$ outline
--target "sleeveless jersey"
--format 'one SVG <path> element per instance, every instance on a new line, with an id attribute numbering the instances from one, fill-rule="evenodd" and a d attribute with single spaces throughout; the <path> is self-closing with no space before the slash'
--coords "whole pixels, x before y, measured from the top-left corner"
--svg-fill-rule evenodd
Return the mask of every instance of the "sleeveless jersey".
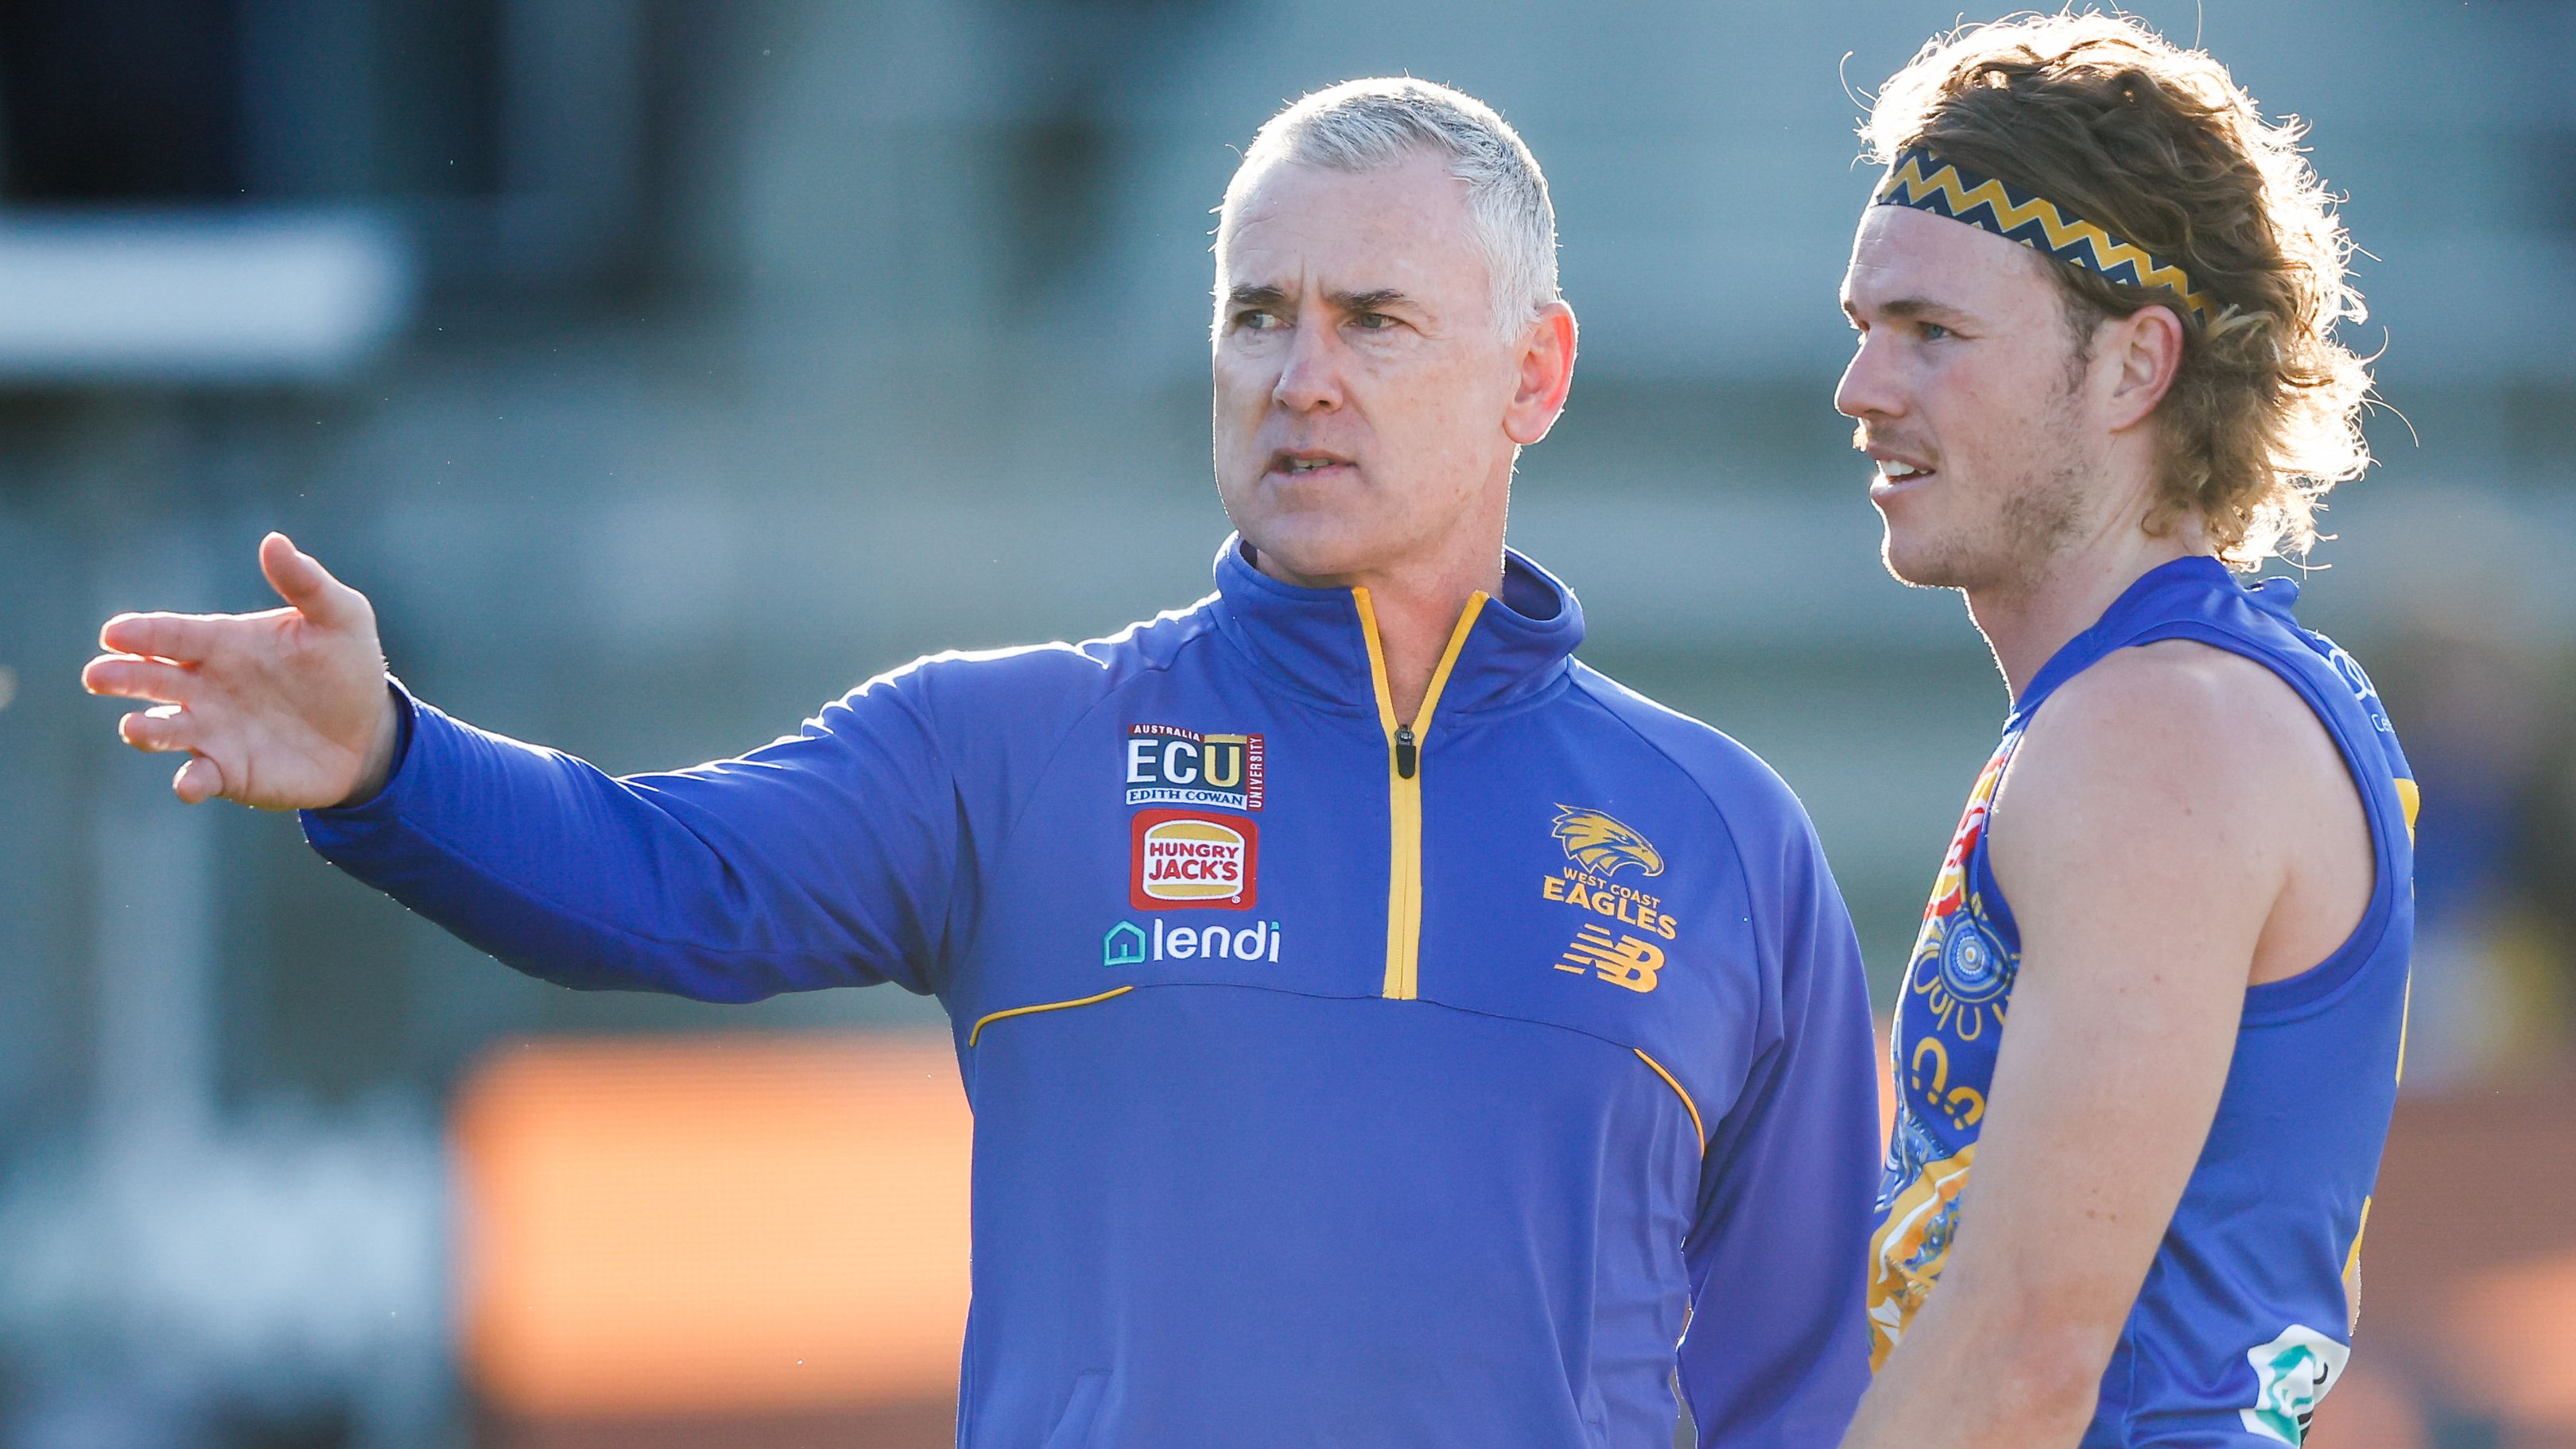
<path id="1" fill-rule="evenodd" d="M 2152 569 L 2046 664 L 2006 720 L 2000 745 L 1980 774 L 1941 868 L 1901 988 L 1890 1052 L 1899 1102 L 1877 1203 L 1869 1295 L 1874 1363 L 1882 1362 L 1934 1287 L 1966 1204 L 1979 1130 L 2020 955 L 2019 932 L 1989 864 L 1985 826 L 1998 783 L 2033 718 L 2060 686 L 2117 649 L 2187 638 L 2257 661 L 2293 686 L 2328 730 L 2358 785 L 2375 848 L 2376 880 L 2362 923 L 2331 956 L 2299 975 L 2249 987 L 2228 1075 L 2212 1128 L 2109 1364 L 2083 1445 L 2299 1443 L 2317 1401 L 2343 1372 L 2357 1300 L 2359 1247 L 2402 1067 L 2407 978 L 2414 919 L 2411 843 L 2417 789 L 2376 691 L 2350 654 L 2293 619 L 2297 584 L 2277 577 L 2248 588 L 2213 559 L 2195 556 Z"/>

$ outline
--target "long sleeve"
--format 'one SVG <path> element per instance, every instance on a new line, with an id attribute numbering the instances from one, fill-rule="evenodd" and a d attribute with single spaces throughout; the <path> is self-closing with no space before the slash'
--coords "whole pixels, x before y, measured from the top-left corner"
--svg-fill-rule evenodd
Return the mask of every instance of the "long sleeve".
<path id="1" fill-rule="evenodd" d="M 891 981 L 917 992 L 937 990 L 953 922 L 967 918 L 973 876 L 964 847 L 966 802 L 929 722 L 919 667 L 869 681 L 787 737 L 746 755 L 675 772 L 615 778 L 574 757 L 477 729 L 402 695 L 409 729 L 396 770 L 378 796 L 353 807 L 304 813 L 307 841 L 336 865 L 516 968 L 571 987 L 665 991 L 706 1000 L 749 1001 L 784 991 Z"/>
<path id="2" fill-rule="evenodd" d="M 1680 1382 L 1705 1449 L 1769 1446 L 1828 1449 L 1839 1441 L 1868 1379 L 1863 1276 L 1877 1165 L 1874 1041 L 1860 951 L 1843 902 L 1801 812 L 1773 861 L 1750 860 L 1757 936 L 1778 962 L 1777 1020 L 1735 1106 L 1715 1129 L 1704 1166 L 1699 1216 L 1685 1245 L 1694 1312 L 1679 1355 Z M 1764 906 L 1777 901 L 1778 915 L 1764 921 Z"/>

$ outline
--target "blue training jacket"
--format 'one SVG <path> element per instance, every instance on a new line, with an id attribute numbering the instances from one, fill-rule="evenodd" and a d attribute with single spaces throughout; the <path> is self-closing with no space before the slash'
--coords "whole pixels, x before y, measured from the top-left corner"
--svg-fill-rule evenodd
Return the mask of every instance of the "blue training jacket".
<path id="1" fill-rule="evenodd" d="M 715 1001 L 888 980 L 944 1002 L 975 1123 L 973 1303 L 963 1359 L 958 1443 L 978 1449 L 1447 1445 L 1667 1449 L 1676 1370 L 1705 1445 L 1834 1445 L 1868 1377 L 1863 1278 L 1876 1166 L 1872 1033 L 1855 936 L 1806 817 L 1788 788 L 1747 750 L 1572 661 L 1582 612 L 1555 578 L 1513 554 L 1499 601 L 1478 593 L 1458 623 L 1417 718 L 1394 718 L 1366 591 L 1296 589 L 1259 573 L 1230 539 L 1210 599 L 1098 642 L 932 658 L 868 682 L 790 736 L 735 760 L 626 779 L 411 705 L 404 754 L 379 797 L 304 818 L 323 855 L 517 968 L 573 987 L 662 990 Z"/>

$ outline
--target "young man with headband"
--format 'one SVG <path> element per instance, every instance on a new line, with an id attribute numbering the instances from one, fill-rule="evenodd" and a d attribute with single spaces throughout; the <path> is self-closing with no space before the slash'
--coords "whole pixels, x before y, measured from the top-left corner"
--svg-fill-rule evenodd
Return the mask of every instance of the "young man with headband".
<path id="1" fill-rule="evenodd" d="M 1878 1205 L 1869 1294 L 1877 1374 L 1846 1447 L 2295 1443 L 2349 1355 L 2361 1238 L 2400 1070 L 2410 940 L 2412 780 L 2376 694 L 2351 656 L 2293 620 L 2294 583 L 2233 576 L 2309 547 L 2319 496 L 2368 461 L 2356 424 L 2368 377 L 2332 329 L 2361 310 L 2344 272 L 2349 245 L 2289 127 L 2267 124 L 2221 65 L 2123 19 L 2086 14 L 2017 19 L 1935 40 L 1879 94 L 1865 136 L 1888 171 L 1860 226 L 1842 298 L 1861 340 L 1836 398 L 1875 464 L 1887 567 L 1908 584 L 1961 589 L 2008 682 L 2013 706 L 1944 862 L 1900 991 L 1891 1062 L 1900 1101 Z"/>

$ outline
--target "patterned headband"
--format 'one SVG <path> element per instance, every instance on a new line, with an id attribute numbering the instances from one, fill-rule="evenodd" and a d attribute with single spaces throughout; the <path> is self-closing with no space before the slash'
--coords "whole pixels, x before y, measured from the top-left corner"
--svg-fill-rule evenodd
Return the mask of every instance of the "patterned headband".
<path id="1" fill-rule="evenodd" d="M 1984 229 L 2122 284 L 2171 290 L 2201 325 L 2211 322 L 2220 305 L 2208 292 L 2194 291 L 2184 270 L 2026 190 L 1945 161 L 1920 146 L 1903 151 L 1874 195 L 1872 204 L 1901 205 L 1931 212 Z"/>

